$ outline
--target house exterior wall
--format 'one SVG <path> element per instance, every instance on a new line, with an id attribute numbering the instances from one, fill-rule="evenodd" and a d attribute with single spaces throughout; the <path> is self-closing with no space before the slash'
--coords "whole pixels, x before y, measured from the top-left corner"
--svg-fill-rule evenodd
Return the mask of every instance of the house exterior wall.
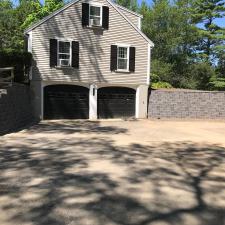
<path id="1" fill-rule="evenodd" d="M 138 27 L 139 27 L 139 20 L 142 19 L 138 16 L 129 12 L 126 10 L 120 7 L 119 6 L 120 11 L 135 25 Z"/>
<path id="2" fill-rule="evenodd" d="M 83 28 L 81 23 L 82 13 L 82 1 L 79 1 L 37 27 L 32 32 L 32 52 L 34 60 L 34 64 L 32 74 L 32 80 L 36 81 L 40 80 L 47 81 L 76 82 L 93 83 L 99 84 L 103 83 L 107 84 L 142 85 L 147 84 L 148 50 L 148 42 L 139 34 L 135 30 L 106 0 L 98 0 L 97 2 L 109 7 L 109 30 L 98 30 L 86 28 Z M 80 46 L 79 69 L 64 69 L 50 68 L 49 63 L 49 38 L 59 38 L 70 39 L 75 41 L 79 41 Z M 110 72 L 110 49 L 112 44 L 129 44 L 136 48 L 135 73 Z"/>

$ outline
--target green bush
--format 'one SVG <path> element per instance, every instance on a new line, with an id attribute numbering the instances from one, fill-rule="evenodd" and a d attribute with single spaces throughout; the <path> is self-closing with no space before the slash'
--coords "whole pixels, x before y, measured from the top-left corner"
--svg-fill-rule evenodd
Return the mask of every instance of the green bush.
<path id="1" fill-rule="evenodd" d="M 3 51 L 1 52 L 0 53 L 0 68 L 9 67 L 14 67 L 14 81 L 17 82 L 23 83 L 28 81 L 29 80 L 28 76 L 30 67 L 31 67 L 32 61 L 32 54 L 27 52 Z"/>
<path id="2" fill-rule="evenodd" d="M 189 79 L 194 81 L 195 85 L 195 88 L 201 90 L 206 90 L 210 89 L 210 85 L 209 83 L 211 78 L 214 77 L 215 77 L 215 70 L 207 63 L 201 62 L 203 63 L 197 63 L 190 65 L 189 72 Z"/>
<path id="3" fill-rule="evenodd" d="M 173 78 L 173 68 L 172 64 L 166 63 L 160 60 L 153 60 L 151 64 L 151 81 L 154 82 L 162 81 L 163 82 L 167 82 L 171 83 L 171 78 Z"/>
<path id="4" fill-rule="evenodd" d="M 156 74 L 155 73 L 151 73 L 151 74 L 150 78 L 152 83 L 155 83 L 160 81 L 160 77 Z"/>
<path id="5" fill-rule="evenodd" d="M 212 78 L 209 84 L 210 85 L 210 89 L 216 91 L 214 90 L 221 91 L 225 91 L 225 78 Z"/>
<path id="6" fill-rule="evenodd" d="M 164 88 L 168 88 L 166 89 L 173 88 L 172 85 L 167 82 L 163 82 L 159 81 L 160 82 L 153 83 L 151 84 L 151 88 L 155 89 Z"/>

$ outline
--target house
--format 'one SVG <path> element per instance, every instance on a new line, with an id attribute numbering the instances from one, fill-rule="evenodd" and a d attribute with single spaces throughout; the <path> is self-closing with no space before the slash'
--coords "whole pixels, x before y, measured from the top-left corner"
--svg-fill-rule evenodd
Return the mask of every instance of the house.
<path id="1" fill-rule="evenodd" d="M 142 16 L 125 8 L 120 6 L 109 0 L 74 0 L 44 19 L 33 25 L 25 31 L 28 41 L 28 51 L 32 52 L 34 61 L 31 71 L 31 85 L 34 95 L 35 115 L 41 119 L 78 118 L 90 118 L 88 119 L 125 117 L 147 118 L 147 101 L 149 81 L 150 63 L 150 54 L 153 44 L 141 31 L 141 22 Z"/>

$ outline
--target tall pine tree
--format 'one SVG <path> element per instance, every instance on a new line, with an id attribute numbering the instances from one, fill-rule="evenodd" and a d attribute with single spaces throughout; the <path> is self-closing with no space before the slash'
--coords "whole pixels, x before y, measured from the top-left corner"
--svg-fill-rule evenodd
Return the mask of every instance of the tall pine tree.
<path id="1" fill-rule="evenodd" d="M 211 63 L 215 63 L 217 59 L 219 54 L 225 50 L 224 44 L 225 36 L 225 29 L 218 25 L 217 25 L 215 21 L 216 19 L 224 17 L 225 13 L 225 4 L 224 0 L 193 0 L 192 7 L 192 22 L 199 27 L 199 40 L 197 48 L 197 51 L 200 57 L 200 59 Z"/>

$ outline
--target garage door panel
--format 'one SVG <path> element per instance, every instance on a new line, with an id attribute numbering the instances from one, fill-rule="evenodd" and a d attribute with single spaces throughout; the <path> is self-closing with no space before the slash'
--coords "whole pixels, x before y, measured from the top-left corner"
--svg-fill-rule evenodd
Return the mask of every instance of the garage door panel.
<path id="1" fill-rule="evenodd" d="M 115 87 L 108 87 L 106 88 L 102 88 L 98 90 L 98 117 L 101 118 L 114 118 L 133 117 L 135 114 L 135 90 L 127 88 Z"/>
<path id="2" fill-rule="evenodd" d="M 45 94 L 44 111 L 44 118 L 47 119 L 87 119 L 89 116 L 89 90 L 86 88 L 78 86 L 68 85 L 52 85 L 54 86 L 49 86 L 45 87 L 44 96 Z"/>

